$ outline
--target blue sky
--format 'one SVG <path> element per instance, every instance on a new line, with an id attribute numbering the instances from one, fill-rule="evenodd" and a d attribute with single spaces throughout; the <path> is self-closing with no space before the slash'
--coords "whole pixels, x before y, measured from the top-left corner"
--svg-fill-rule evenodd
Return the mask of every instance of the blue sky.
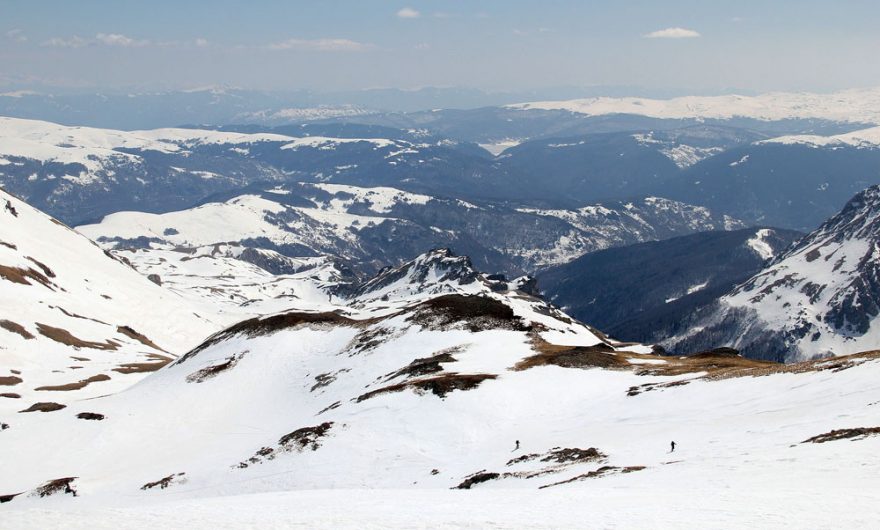
<path id="1" fill-rule="evenodd" d="M 492 90 L 522 90 L 560 86 L 618 85 L 696 91 L 826 90 L 880 85 L 880 2 L 863 0 L 820 1 L 561 1 L 431 1 L 391 2 L 382 0 L 268 1 L 33 1 L 0 1 L 0 85 L 46 85 L 110 88 L 114 87 L 181 88 L 223 84 L 258 89 L 291 89 L 344 90 L 375 87 L 467 86 Z"/>

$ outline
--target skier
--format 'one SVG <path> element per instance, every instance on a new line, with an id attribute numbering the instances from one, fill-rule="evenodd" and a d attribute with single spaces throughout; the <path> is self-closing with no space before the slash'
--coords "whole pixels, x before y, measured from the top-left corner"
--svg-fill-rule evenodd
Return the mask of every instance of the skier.
<path id="1" fill-rule="evenodd" d="M 674 452 L 676 444 L 676 442 L 675 441 L 671 441 L 671 448 L 670 452 Z"/>
<path id="2" fill-rule="evenodd" d="M 521 441 L 517 440 L 515 442 L 515 447 L 514 451 L 516 451 L 520 449 L 520 442 Z"/>

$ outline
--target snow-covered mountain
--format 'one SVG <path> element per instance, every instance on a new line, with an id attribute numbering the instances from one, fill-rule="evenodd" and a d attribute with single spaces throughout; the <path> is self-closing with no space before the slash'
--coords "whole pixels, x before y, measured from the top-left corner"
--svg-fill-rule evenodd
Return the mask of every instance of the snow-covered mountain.
<path id="1" fill-rule="evenodd" d="M 196 308 L 177 295 L 167 292 L 80 234 L 0 190 L 0 370 L 0 413 L 26 409 L 37 403 L 60 403 L 108 393 L 127 387 L 146 373 L 157 369 L 223 325 L 206 313 L 196 314 Z"/>
<path id="2" fill-rule="evenodd" d="M 290 256 L 334 255 L 352 262 L 369 272 L 388 264 L 399 264 L 430 248 L 450 247 L 474 260 L 480 269 L 517 274 L 553 264 L 563 263 L 591 251 L 643 241 L 661 239 L 706 230 L 739 228 L 742 224 L 727 216 L 717 216 L 707 209 L 655 197 L 632 201 L 610 202 L 571 210 L 530 208 L 440 198 L 388 188 L 367 188 L 343 185 L 298 183 L 286 185 L 251 187 L 241 195 L 186 210 L 161 214 L 122 212 L 106 216 L 100 223 L 78 227 L 84 234 L 111 249 L 142 247 L 165 249 L 202 247 L 233 242 L 249 247 L 266 248 Z"/>
<path id="3" fill-rule="evenodd" d="M 37 207 L 67 222 L 80 223 L 117 211 L 134 209 L 161 212 L 188 207 L 214 194 L 227 192 L 261 181 L 359 181 L 376 184 L 412 179 L 412 168 L 419 167 L 417 182 L 428 186 L 436 172 L 450 173 L 450 167 L 465 168 L 464 178 L 488 165 L 488 154 L 476 145 L 467 145 L 417 132 L 397 131 L 385 128 L 374 132 L 368 127 L 325 126 L 281 128 L 288 134 L 205 129 L 163 129 L 128 131 L 66 126 L 40 121 L 0 117 L 0 184 Z M 386 134 L 393 137 L 353 136 L 350 130 Z M 323 132 L 340 134 L 327 137 Z"/>
<path id="4" fill-rule="evenodd" d="M 261 501 L 263 494 L 292 499 L 308 490 L 392 489 L 396 499 L 416 498 L 418 490 L 464 489 L 455 497 L 466 504 L 486 494 L 515 495 L 511 489 L 544 489 L 547 496 L 594 491 L 689 491 L 702 479 L 702 490 L 735 489 L 741 502 L 743 492 L 772 491 L 791 483 L 871 488 L 876 448 L 872 403 L 880 362 L 876 352 L 838 360 L 784 366 L 721 354 L 659 358 L 643 346 L 620 344 L 575 321 L 525 292 L 508 290 L 523 282 L 503 282 L 475 272 L 466 260 L 438 250 L 382 275 L 354 295 L 348 307 L 303 312 L 292 310 L 243 321 L 219 333 L 125 392 L 77 403 L 65 411 L 10 417 L 2 434 L 3 453 L 17 456 L 4 462 L 0 492 L 14 523 L 26 508 L 35 521 L 47 516 L 46 508 L 88 510 L 113 502 L 120 514 L 139 506 L 129 522 L 177 507 L 188 521 L 190 503 L 223 502 L 227 507 Z M 372 514 L 366 521 L 386 521 L 401 514 Z M 41 435 L 40 451 L 30 450 L 36 434 Z M 332 524 L 356 524 L 334 516 Z M 830 469 L 819 464 L 831 458 L 836 462 Z M 202 512 L 198 525 L 214 518 Z M 670 440 L 678 442 L 670 455 Z"/>
<path id="5" fill-rule="evenodd" d="M 539 286 L 546 297 L 570 315 L 623 339 L 651 343 L 659 342 L 682 331 L 682 320 L 698 308 L 712 303 L 738 284 L 759 272 L 775 257 L 803 235 L 793 231 L 755 227 L 725 232 L 703 232 L 659 241 L 642 243 L 590 253 L 568 263 L 542 271 L 539 275 Z"/>
<path id="6" fill-rule="evenodd" d="M 871 149 L 876 149 L 880 148 L 880 127 L 873 127 L 842 134 L 825 136 L 817 135 L 790 135 L 778 137 L 766 140 L 762 143 L 775 143 L 791 145 L 796 144 L 818 147 L 829 148 L 851 147 Z"/>
<path id="7" fill-rule="evenodd" d="M 205 247 L 165 249 L 132 248 L 112 251 L 114 255 L 128 262 L 140 273 L 160 283 L 162 287 L 178 294 L 199 308 L 200 314 L 210 314 L 228 323 L 246 318 L 280 311 L 293 306 L 303 309 L 325 305 L 334 295 L 338 297 L 348 292 L 359 280 L 344 263 L 326 256 L 299 258 L 285 256 L 271 250 L 227 244 L 217 244 Z"/>
<path id="8" fill-rule="evenodd" d="M 880 311 L 880 201 L 880 187 L 874 185 L 853 197 L 841 211 L 776 259 L 771 265 L 736 288 L 707 313 L 696 319 L 688 331 L 670 340 L 669 344 L 677 350 L 686 351 L 706 345 L 729 345 L 752 357 L 781 359 L 789 361 L 834 355 L 842 355 L 876 347 L 880 339 L 880 325 L 876 322 Z"/>
<path id="9" fill-rule="evenodd" d="M 880 88 L 848 90 L 825 94 L 776 92 L 752 96 L 733 95 L 713 96 L 690 96 L 667 99 L 597 97 L 562 101 L 548 101 L 524 103 L 506 106 L 510 108 L 524 110 L 562 110 L 592 116 L 619 114 L 629 114 L 666 119 L 682 119 L 691 118 L 718 119 L 749 118 L 767 121 L 776 121 L 792 119 L 822 119 L 841 122 L 866 123 L 880 124 Z"/>

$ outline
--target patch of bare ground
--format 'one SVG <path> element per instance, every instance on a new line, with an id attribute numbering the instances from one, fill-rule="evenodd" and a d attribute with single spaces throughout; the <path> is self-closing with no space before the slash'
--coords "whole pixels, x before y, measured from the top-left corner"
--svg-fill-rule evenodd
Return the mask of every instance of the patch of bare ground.
<path id="1" fill-rule="evenodd" d="M 10 332 L 15 333 L 27 340 L 35 339 L 35 336 L 29 332 L 21 325 L 9 320 L 0 320 L 0 328 L 4 329 Z"/>
<path id="2" fill-rule="evenodd" d="M 431 299 L 420 304 L 415 308 L 407 320 L 429 329 L 447 330 L 452 329 L 466 329 L 472 332 L 478 332 L 486 330 L 505 329 L 519 331 L 529 331 L 534 328 L 526 324 L 521 318 L 516 316 L 511 307 L 498 300 L 486 296 L 453 294 L 449 294 Z"/>
<path id="3" fill-rule="evenodd" d="M 254 455 L 246 460 L 241 462 L 234 467 L 242 469 L 249 467 L 251 465 L 259 464 L 266 460 L 273 460 L 277 454 L 281 453 L 294 451 L 301 452 L 307 449 L 314 451 L 320 448 L 322 439 L 327 436 L 328 433 L 333 426 L 335 422 L 325 422 L 317 426 L 301 428 L 296 430 L 281 437 L 278 441 L 277 448 L 268 447 L 264 447 L 256 451 Z"/>
<path id="4" fill-rule="evenodd" d="M 17 376 L 0 376 L 0 386 L 14 386 L 19 384 L 23 382 L 23 379 Z"/>
<path id="5" fill-rule="evenodd" d="M 552 365 L 567 368 L 577 368 L 584 369 L 593 368 L 616 369 L 631 369 L 631 365 L 609 345 L 602 343 L 592 346 L 562 346 L 551 344 L 534 334 L 531 338 L 533 348 L 538 354 L 523 359 L 514 366 L 512 370 L 519 371 L 541 366 Z"/>
<path id="6" fill-rule="evenodd" d="M 32 268 L 13 267 L 4 265 L 0 265 L 0 279 L 4 279 L 13 283 L 24 285 L 33 285 L 30 280 L 34 281 L 52 290 L 54 285 L 46 275 Z"/>
<path id="7" fill-rule="evenodd" d="M 393 333 L 390 329 L 383 327 L 375 327 L 373 328 L 360 331 L 352 340 L 345 350 L 351 358 L 353 357 L 373 350 L 391 337 Z"/>
<path id="8" fill-rule="evenodd" d="M 450 392 L 458 390 L 466 391 L 478 387 L 483 381 L 496 379 L 498 375 L 490 374 L 467 374 L 450 373 L 437 376 L 411 380 L 377 389 L 358 396 L 355 401 L 360 402 L 382 394 L 400 392 L 409 389 L 421 394 L 429 392 L 442 398 L 446 397 Z"/>
<path id="9" fill-rule="evenodd" d="M 144 335 L 136 331 L 132 328 L 128 326 L 117 326 L 117 331 L 122 334 L 132 339 L 136 340 L 144 345 L 157 350 L 165 352 L 165 350 L 157 345 Z"/>
<path id="10" fill-rule="evenodd" d="M 629 466 L 625 467 L 609 466 L 602 466 L 602 467 L 584 474 L 576 476 L 566 480 L 540 486 L 539 489 L 543 489 L 564 484 L 590 479 L 597 478 L 611 474 L 622 474 L 635 472 L 645 469 L 645 466 Z"/>
<path id="11" fill-rule="evenodd" d="M 107 381 L 111 379 L 110 377 L 104 374 L 98 374 L 74 383 L 70 383 L 62 385 L 47 386 L 43 386 L 35 388 L 36 391 L 72 391 L 79 390 L 95 382 Z"/>
<path id="12" fill-rule="evenodd" d="M 0 393 L 0 397 L 13 399 L 17 399 L 21 398 L 21 395 L 16 393 Z"/>
<path id="13" fill-rule="evenodd" d="M 0 240 L 0 245 L 1 245 L 13 250 L 17 250 L 17 246 L 14 244 L 10 243 Z"/>
<path id="14" fill-rule="evenodd" d="M 83 412 L 78 414 L 75 416 L 79 419 L 97 421 L 101 421 L 105 419 L 105 415 L 103 414 L 91 412 Z"/>
<path id="15" fill-rule="evenodd" d="M 49 306 L 60 311 L 64 314 L 69 317 L 74 318 L 91 321 L 105 325 L 110 325 L 105 322 L 100 320 L 88 317 L 83 316 L 76 313 L 71 312 L 62 307 L 58 306 Z"/>
<path id="16" fill-rule="evenodd" d="M 155 362 L 129 363 L 125 363 L 117 367 L 112 369 L 115 372 L 123 374 L 148 373 L 157 371 L 172 361 L 172 358 L 156 354 L 150 354 L 147 356 Z"/>
<path id="17" fill-rule="evenodd" d="M 45 497 L 60 494 L 69 494 L 75 497 L 77 496 L 77 492 L 72 483 L 78 478 L 76 477 L 65 477 L 67 478 L 62 478 L 51 480 L 33 490 L 30 496 L 41 497 Z"/>
<path id="18" fill-rule="evenodd" d="M 854 441 L 863 439 L 872 436 L 880 435 L 880 427 L 862 427 L 860 428 L 850 428 L 833 430 L 829 432 L 809 438 L 800 443 L 822 443 L 846 439 Z"/>
<path id="19" fill-rule="evenodd" d="M 8 424 L 4 423 L 0 423 L 0 431 L 6 430 L 10 428 L 10 427 Z"/>
<path id="20" fill-rule="evenodd" d="M 265 317 L 258 317 L 243 321 L 213 335 L 201 344 L 178 359 L 177 364 L 185 362 L 207 348 L 235 336 L 243 335 L 249 337 L 254 337 L 273 333 L 277 331 L 309 325 L 333 325 L 356 326 L 362 326 L 369 321 L 357 321 L 333 312 L 306 313 L 300 312 L 290 312 L 282 314 Z"/>
<path id="21" fill-rule="evenodd" d="M 43 273 L 46 277 L 51 278 L 55 278 L 56 274 L 47 266 L 39 261 L 29 256 L 26 256 L 26 259 L 30 261 L 36 265 Z"/>
<path id="22" fill-rule="evenodd" d="M 7 503 L 11 501 L 16 497 L 22 494 L 24 492 L 19 492 L 21 493 L 10 494 L 6 494 L 0 495 L 0 504 L 5 503 Z"/>
<path id="23" fill-rule="evenodd" d="M 501 474 L 494 472 L 486 472 L 485 470 L 473 474 L 467 477 L 458 485 L 452 489 L 471 489 L 474 485 L 501 478 Z"/>
<path id="24" fill-rule="evenodd" d="M 183 472 L 178 473 L 167 476 L 154 482 L 150 482 L 143 485 L 140 489 L 145 491 L 154 488 L 165 489 L 174 484 L 181 484 L 186 482 L 186 479 L 182 478 L 187 474 Z"/>
<path id="25" fill-rule="evenodd" d="M 343 368 L 333 372 L 329 372 L 320 374 L 314 377 L 316 383 L 310 388 L 310 392 L 314 392 L 319 389 L 327 386 L 334 382 L 339 375 L 351 371 L 347 368 Z"/>
<path id="26" fill-rule="evenodd" d="M 432 374 L 443 371 L 442 364 L 455 362 L 457 361 L 451 354 L 463 351 L 464 347 L 458 346 L 439 351 L 429 357 L 423 358 L 417 358 L 408 365 L 395 372 L 386 375 L 384 379 L 386 382 L 399 377 L 413 378 Z"/>
<path id="27" fill-rule="evenodd" d="M 662 376 L 706 372 L 698 379 L 719 380 L 738 377 L 763 376 L 786 373 L 802 373 L 828 371 L 837 372 L 846 370 L 872 360 L 880 360 L 880 349 L 839 357 L 827 358 L 787 364 L 743 358 L 737 355 L 718 355 L 710 353 L 684 357 L 666 357 L 667 365 L 637 365 L 636 372 L 640 375 L 656 375 Z"/>
<path id="28" fill-rule="evenodd" d="M 341 401 L 337 401 L 318 412 L 318 416 L 324 413 L 337 408 L 341 405 Z"/>
<path id="29" fill-rule="evenodd" d="M 66 330 L 40 323 L 36 323 L 39 333 L 50 339 L 65 345 L 80 348 L 89 348 L 101 350 L 116 350 L 120 347 L 119 343 L 108 339 L 103 343 L 82 340 L 76 337 Z"/>
<path id="30" fill-rule="evenodd" d="M 61 404 L 53 402 L 39 402 L 35 403 L 26 409 L 19 411 L 19 413 L 38 412 L 51 412 L 59 410 L 66 408 L 66 405 Z"/>
<path id="31" fill-rule="evenodd" d="M 223 361 L 217 364 L 206 367 L 187 375 L 186 380 L 189 383 L 201 383 L 218 375 L 234 367 L 248 352 L 247 350 L 240 353 L 228 357 Z"/>

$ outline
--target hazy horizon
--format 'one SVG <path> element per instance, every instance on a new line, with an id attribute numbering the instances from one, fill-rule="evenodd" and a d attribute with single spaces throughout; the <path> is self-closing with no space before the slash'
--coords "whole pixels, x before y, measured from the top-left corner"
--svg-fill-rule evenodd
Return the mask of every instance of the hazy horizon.
<path id="1" fill-rule="evenodd" d="M 624 5 L 553 1 L 537 6 L 528 2 L 360 2 L 349 0 L 332 3 L 219 1 L 209 5 L 161 0 L 147 4 L 126 3 L 109 8 L 100 2 L 0 2 L 0 86 L 4 90 L 43 87 L 69 91 L 110 90 L 176 90 L 210 86 L 227 86 L 259 91 L 358 91 L 374 88 L 460 87 L 493 93 L 544 92 L 568 88 L 628 88 L 635 95 L 662 97 L 686 94 L 757 93 L 772 91 L 828 92 L 849 88 L 880 86 L 880 68 L 872 55 L 880 46 L 880 4 L 858 0 L 838 1 L 831 10 L 826 2 L 777 2 L 772 5 L 751 1 L 724 6 L 685 0 L 663 2 L 634 1 Z"/>

